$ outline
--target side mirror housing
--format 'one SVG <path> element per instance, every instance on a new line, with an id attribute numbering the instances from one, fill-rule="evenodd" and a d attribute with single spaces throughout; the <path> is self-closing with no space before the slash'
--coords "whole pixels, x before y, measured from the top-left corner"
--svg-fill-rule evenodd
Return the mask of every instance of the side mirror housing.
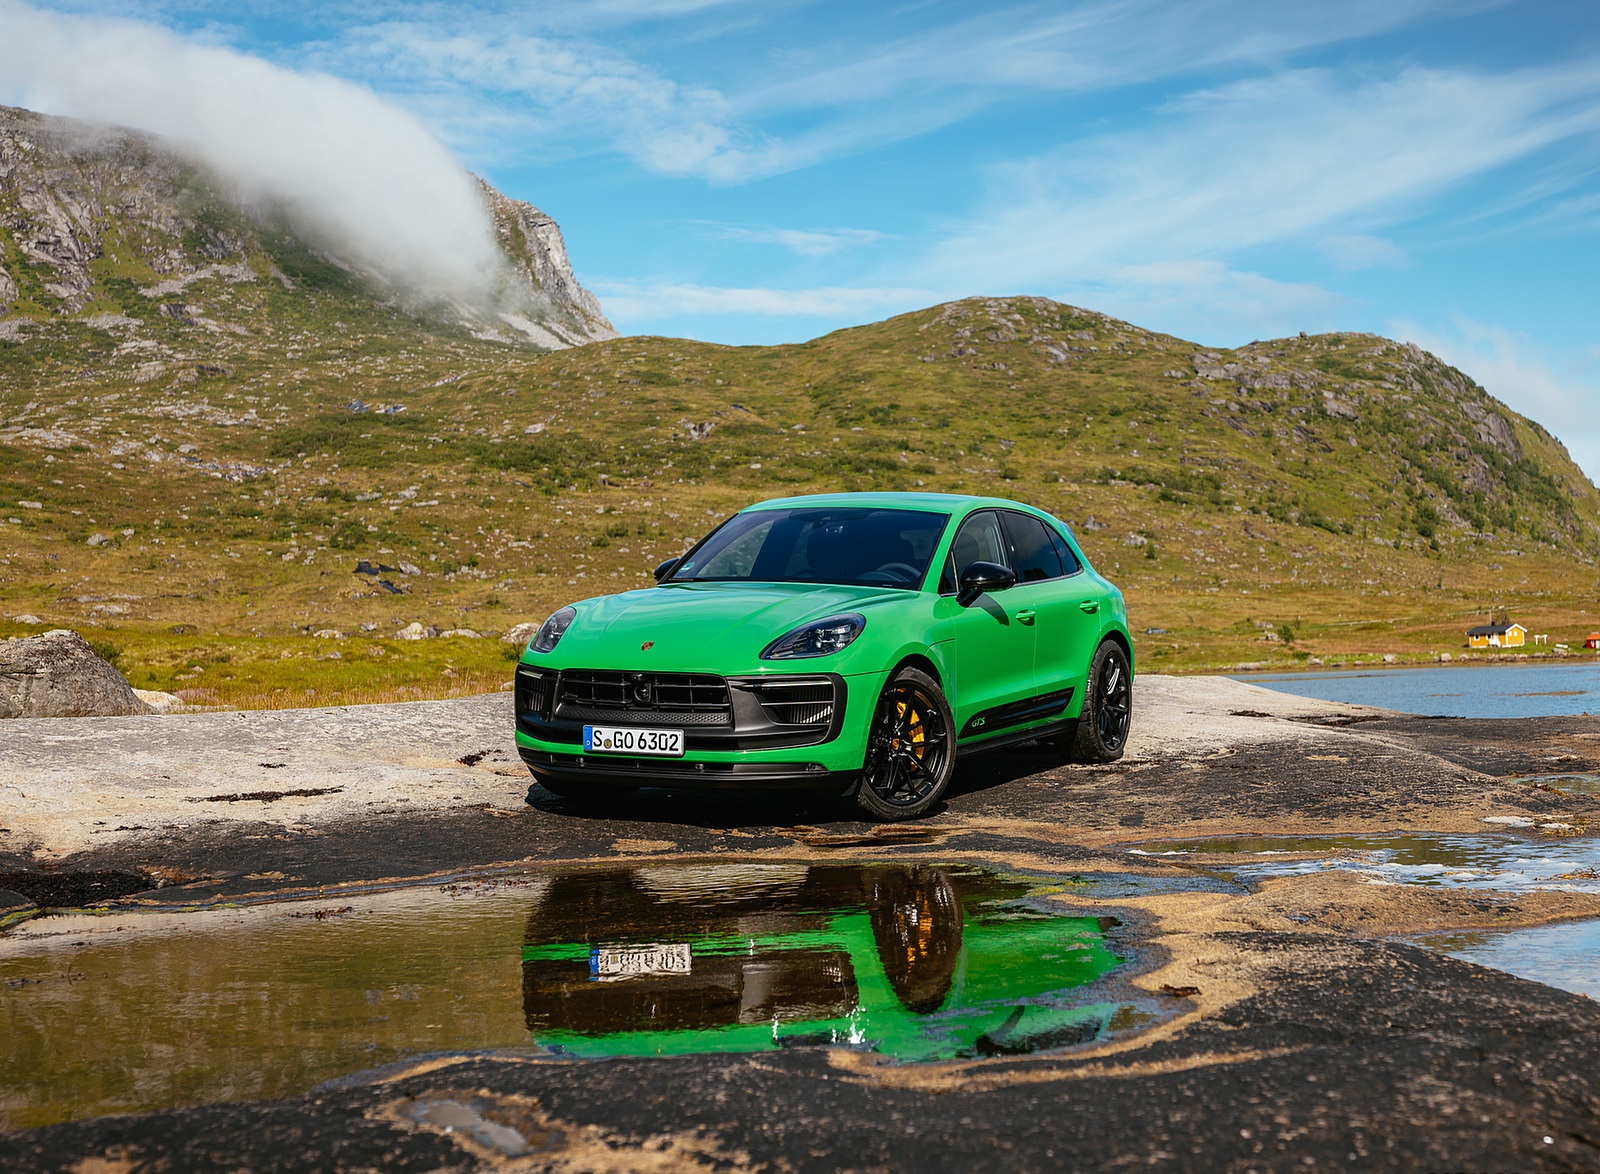
<path id="1" fill-rule="evenodd" d="M 967 566 L 960 577 L 957 601 L 961 607 L 970 607 L 983 593 L 1007 589 L 1016 585 L 1017 579 L 1015 572 L 1006 566 L 994 562 L 976 561 Z"/>
<path id="2" fill-rule="evenodd" d="M 668 559 L 660 563 L 653 572 L 654 579 L 659 583 L 671 574 L 681 561 L 681 557 Z"/>

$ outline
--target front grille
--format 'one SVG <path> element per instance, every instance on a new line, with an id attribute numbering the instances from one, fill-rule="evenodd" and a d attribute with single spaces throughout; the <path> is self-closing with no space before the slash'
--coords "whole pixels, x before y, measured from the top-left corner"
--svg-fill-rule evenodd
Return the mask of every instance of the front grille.
<path id="1" fill-rule="evenodd" d="M 710 674 L 573 670 L 564 670 L 559 678 L 556 717 L 567 720 L 655 720 L 684 725 L 732 725 L 732 709 L 726 682 L 722 677 Z"/>
<path id="2" fill-rule="evenodd" d="M 556 678 L 554 673 L 538 671 L 519 666 L 515 676 L 515 699 L 516 711 L 520 714 L 531 714 L 541 717 L 547 715 L 551 689 Z"/>
<path id="3" fill-rule="evenodd" d="M 751 682 L 750 687 L 757 697 L 768 720 L 781 725 L 827 725 L 833 718 L 836 700 L 833 682 L 827 677 L 774 679 Z"/>
<path id="4" fill-rule="evenodd" d="M 591 723 L 612 723 L 623 717 L 630 723 L 659 724 L 681 727 L 722 727 L 729 724 L 728 714 L 711 711 L 664 711 L 660 709 L 649 710 L 628 708 L 583 706 L 564 701 L 559 712 L 560 718 L 567 721 Z"/>

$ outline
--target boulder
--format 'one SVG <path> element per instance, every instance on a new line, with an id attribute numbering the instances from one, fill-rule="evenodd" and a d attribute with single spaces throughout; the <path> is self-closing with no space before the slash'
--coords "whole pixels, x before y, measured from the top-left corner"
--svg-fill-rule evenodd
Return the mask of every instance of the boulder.
<path id="1" fill-rule="evenodd" d="M 414 622 L 394 633 L 394 638 L 404 640 L 418 640 L 437 637 L 440 630 L 432 626 L 425 626 L 418 622 Z"/>
<path id="2" fill-rule="evenodd" d="M 152 711 L 158 713 L 164 713 L 182 709 L 185 705 L 183 699 L 173 693 L 155 690 L 148 690 L 136 688 L 132 691 L 139 700 L 149 706 Z"/>
<path id="3" fill-rule="evenodd" d="M 514 625 L 503 633 L 500 639 L 508 643 L 520 646 L 524 646 L 532 640 L 542 626 L 542 622 L 525 622 Z"/>
<path id="4" fill-rule="evenodd" d="M 56 629 L 38 635 L 0 641 L 0 718 L 35 717 L 121 716 L 152 713 L 153 709 L 138 698 L 126 678 L 99 655 L 75 631 Z"/>

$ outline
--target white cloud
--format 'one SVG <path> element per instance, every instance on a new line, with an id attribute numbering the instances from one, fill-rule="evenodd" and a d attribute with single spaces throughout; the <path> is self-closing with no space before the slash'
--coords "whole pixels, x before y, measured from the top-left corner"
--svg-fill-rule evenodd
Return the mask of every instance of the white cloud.
<path id="1" fill-rule="evenodd" d="M 1491 76 L 1413 69 L 1390 78 L 1352 84 L 1321 71 L 1298 71 L 1194 93 L 1165 108 L 1141 129 L 1072 143 L 1023 162 L 995 168 L 987 203 L 963 218 L 932 251 L 917 280 L 937 287 L 988 288 L 1000 272 L 1009 284 L 1048 293 L 1095 284 L 1136 303 L 1148 295 L 1148 268 L 1206 261 L 1218 292 L 1250 283 L 1231 268 L 1231 258 L 1262 245 L 1342 241 L 1348 254 L 1357 241 L 1370 258 L 1385 251 L 1363 229 L 1400 222 L 1458 183 L 1600 126 L 1600 70 L 1585 62 L 1565 69 Z M 1241 319 L 1235 331 L 1260 328 Z"/>
<path id="2" fill-rule="evenodd" d="M 1555 365 L 1529 337 L 1500 327 L 1457 316 L 1446 331 L 1431 331 L 1404 320 L 1390 324 L 1394 336 L 1412 341 L 1466 373 L 1507 406 L 1545 426 L 1565 444 L 1574 460 L 1594 482 L 1600 483 L 1600 374 L 1593 351 L 1566 365 Z"/>
<path id="3" fill-rule="evenodd" d="M 501 263 L 486 210 L 471 177 L 417 119 L 367 89 L 330 76 L 298 73 L 225 48 L 185 39 L 152 25 L 110 19 L 63 16 L 0 0 L 0 87 L 35 109 L 132 126 L 168 137 L 235 183 L 250 197 L 277 203 L 322 240 L 376 277 L 437 296 L 487 303 Z"/>
<path id="4" fill-rule="evenodd" d="M 846 17 L 793 40 L 778 21 L 806 1 L 754 4 L 737 0 L 599 0 L 595 3 L 476 7 L 469 12 L 426 5 L 399 18 L 374 20 L 362 3 L 343 5 L 324 16 L 340 31 L 310 59 L 340 73 L 354 72 L 431 116 L 451 112 L 441 127 L 458 147 L 485 159 L 533 150 L 549 155 L 614 150 L 650 172 L 737 184 L 912 138 L 958 122 L 1020 91 L 1101 91 L 1222 66 L 1259 62 L 1401 27 L 1431 13 L 1493 6 L 1498 0 L 1319 0 L 1103 0 L 1064 6 L 1052 0 L 1008 4 L 966 19 L 933 19 L 925 29 L 885 41 L 881 28 L 919 27 L 923 19 L 886 20 L 880 13 Z M 739 48 L 690 83 L 627 54 L 616 32 L 641 24 L 658 40 L 665 21 L 676 45 L 737 30 Z"/>
<path id="5" fill-rule="evenodd" d="M 490 154 L 507 147 L 517 151 L 593 150 L 598 141 L 630 158 L 644 169 L 667 175 L 698 175 L 716 179 L 741 178 L 770 147 L 761 136 L 739 131 L 724 96 L 712 87 L 679 83 L 618 52 L 594 44 L 477 27 L 465 19 L 452 27 L 397 21 L 352 28 L 316 59 L 356 70 L 417 105 L 458 110 L 454 125 L 467 149 Z M 481 113 L 489 117 L 485 129 L 471 128 Z"/>
<path id="6" fill-rule="evenodd" d="M 803 256 L 822 256 L 871 245 L 886 239 L 886 234 L 872 230 L 844 228 L 798 229 L 703 223 L 705 229 L 713 238 L 747 243 L 774 245 Z"/>
<path id="7" fill-rule="evenodd" d="M 615 321 L 639 324 L 666 321 L 692 315 L 751 315 L 771 317 L 806 317 L 862 319 L 917 309 L 940 300 L 931 290 L 908 288 L 833 287 L 793 290 L 753 287 L 711 287 L 692 284 L 599 280 L 592 284 L 605 301 L 607 312 Z"/>
<path id="8" fill-rule="evenodd" d="M 1358 234 L 1331 234 L 1322 237 L 1316 243 L 1320 252 L 1341 271 L 1351 271 L 1382 267 L 1396 267 L 1404 265 L 1408 260 L 1407 254 L 1390 240 L 1377 236 Z"/>

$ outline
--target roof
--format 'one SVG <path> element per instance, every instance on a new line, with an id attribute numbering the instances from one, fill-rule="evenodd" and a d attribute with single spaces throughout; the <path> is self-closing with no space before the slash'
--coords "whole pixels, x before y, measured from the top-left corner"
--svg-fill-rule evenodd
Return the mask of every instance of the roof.
<path id="1" fill-rule="evenodd" d="M 996 507 L 1019 508 L 1032 512 L 1047 513 L 1038 507 L 1007 499 L 983 496 L 929 492 L 905 492 L 878 491 L 874 492 L 845 492 L 776 498 L 752 504 L 745 509 L 788 508 L 824 506 L 840 506 L 913 509 L 952 513 L 983 505 Z"/>
<path id="2" fill-rule="evenodd" d="M 1524 626 L 1519 623 L 1508 623 L 1504 624 L 1496 624 L 1478 625 L 1468 630 L 1467 635 L 1471 636 L 1504 635 L 1514 628 L 1526 630 Z"/>

